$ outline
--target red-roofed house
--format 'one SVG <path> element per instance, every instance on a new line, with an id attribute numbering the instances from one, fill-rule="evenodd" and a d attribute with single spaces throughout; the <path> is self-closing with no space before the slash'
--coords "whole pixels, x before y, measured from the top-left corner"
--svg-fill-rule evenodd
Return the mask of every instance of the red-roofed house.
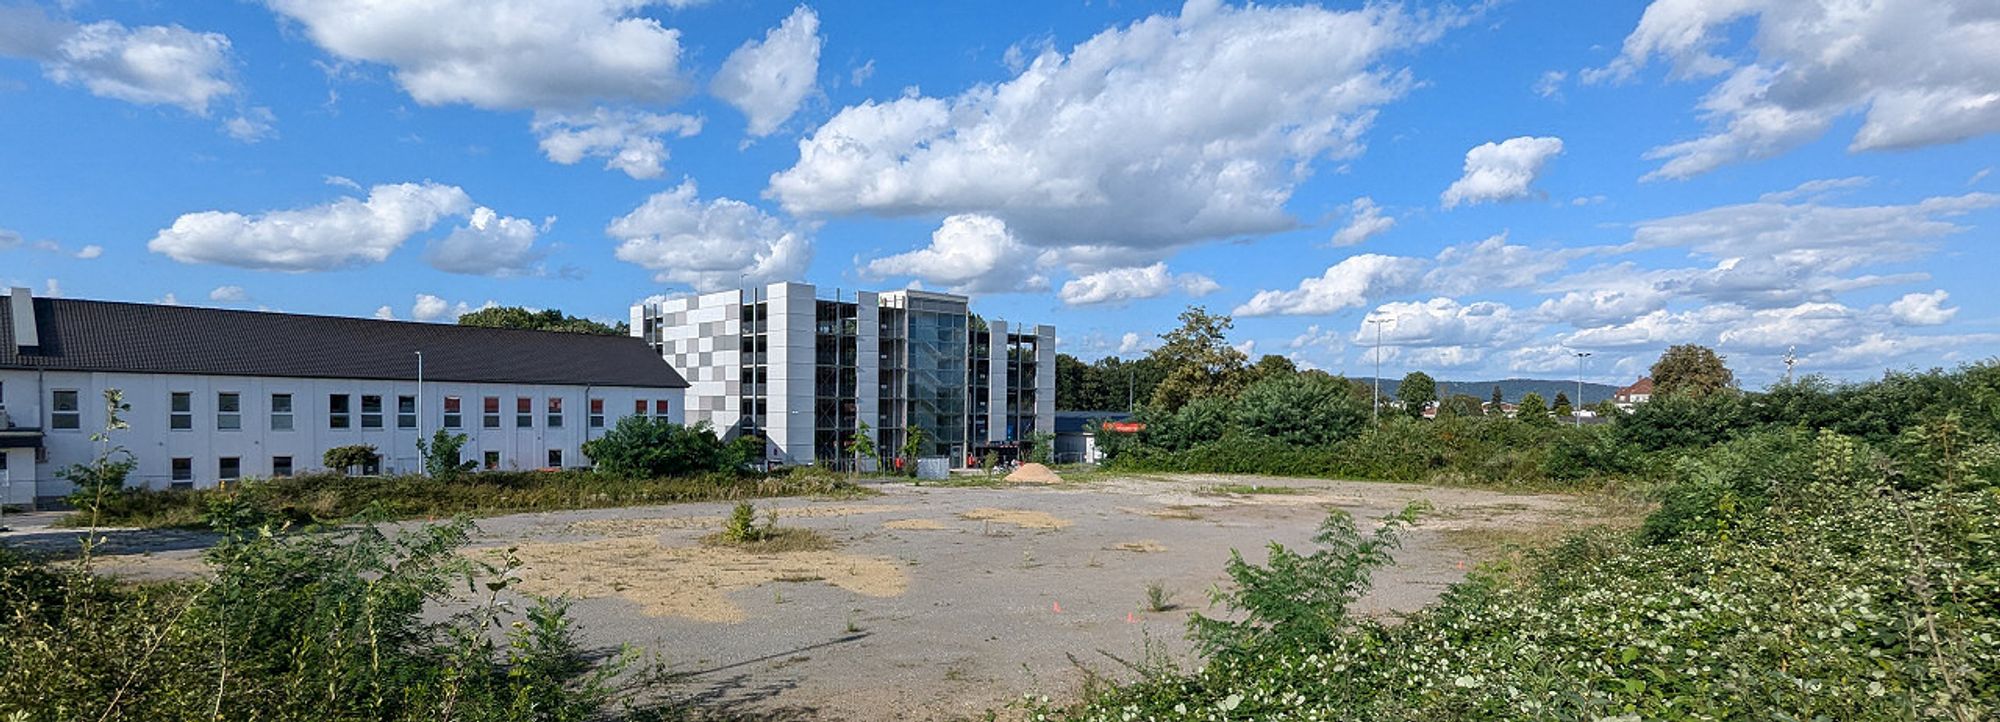
<path id="1" fill-rule="evenodd" d="M 1622 409 L 1629 410 L 1634 406 L 1649 402 L 1653 394 L 1654 382 L 1650 377 L 1642 377 L 1633 384 L 1619 389 L 1614 395 L 1613 402 Z"/>

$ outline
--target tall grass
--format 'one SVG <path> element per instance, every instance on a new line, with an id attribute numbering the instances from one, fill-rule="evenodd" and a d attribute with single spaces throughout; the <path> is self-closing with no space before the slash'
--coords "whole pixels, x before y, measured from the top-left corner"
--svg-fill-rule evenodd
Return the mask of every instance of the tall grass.
<path id="1" fill-rule="evenodd" d="M 805 495 L 847 496 L 867 493 L 838 475 L 800 468 L 779 476 L 753 477 L 721 473 L 682 478 L 636 479 L 585 471 L 533 472 L 496 471 L 467 474 L 449 481 L 413 475 L 383 476 L 348 476 L 326 473 L 246 481 L 228 488 L 195 490 L 126 490 L 109 494 L 102 502 L 97 523 L 110 526 L 161 527 L 203 527 L 210 509 L 226 507 L 264 518 L 301 522 L 339 520 L 366 513 L 389 519 L 444 518 L 526 512 Z M 76 527 L 91 523 L 82 512 L 67 517 L 63 522 Z"/>

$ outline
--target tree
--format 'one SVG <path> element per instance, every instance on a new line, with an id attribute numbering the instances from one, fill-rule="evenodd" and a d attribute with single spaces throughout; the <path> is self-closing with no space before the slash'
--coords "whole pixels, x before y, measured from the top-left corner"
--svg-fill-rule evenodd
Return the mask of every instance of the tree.
<path id="1" fill-rule="evenodd" d="M 416 443 L 422 459 L 426 475 L 434 479 L 451 480 L 476 467 L 476 461 L 461 461 L 462 450 L 469 437 L 464 434 L 455 434 L 441 428 L 436 430 L 428 441 L 420 437 Z"/>
<path id="2" fill-rule="evenodd" d="M 1693 344 L 1671 346 L 1650 369 L 1657 396 L 1667 396 L 1680 394 L 1698 396 L 1733 388 L 1735 382 L 1732 373 L 1726 366 L 1723 358 L 1707 347 Z"/>
<path id="3" fill-rule="evenodd" d="M 71 483 L 74 489 L 67 500 L 75 507 L 91 510 L 90 528 L 95 528 L 107 497 L 122 491 L 128 476 L 137 466 L 137 460 L 128 449 L 112 444 L 112 432 L 129 429 L 129 423 L 124 420 L 123 414 L 130 411 L 130 405 L 123 401 L 122 389 L 108 388 L 103 393 L 106 414 L 103 427 L 90 436 L 90 440 L 99 445 L 99 451 L 89 464 L 74 464 L 58 471 L 57 476 Z M 93 532 L 83 539 L 83 562 L 87 568 L 98 536 Z"/>
<path id="4" fill-rule="evenodd" d="M 1406 375 L 1396 391 L 1396 396 L 1403 404 L 1405 412 L 1414 417 L 1421 417 L 1423 410 L 1428 403 L 1437 399 L 1437 389 L 1435 381 L 1428 375 L 1420 371 L 1413 371 Z"/>
<path id="5" fill-rule="evenodd" d="M 327 468 L 346 474 L 355 468 L 369 465 L 378 458 L 377 450 L 373 445 L 357 444 L 329 448 L 323 455 L 323 462 Z"/>
<path id="6" fill-rule="evenodd" d="M 1496 416 L 1504 416 L 1504 395 L 1502 389 L 1499 385 L 1495 385 L 1492 389 L 1489 401 L 1490 405 L 1486 410 L 1487 415 Z"/>
<path id="7" fill-rule="evenodd" d="M 1152 404 L 1165 411 L 1175 411 L 1194 399 L 1232 396 L 1240 387 L 1247 355 L 1228 344 L 1226 334 L 1234 325 L 1229 315 L 1210 314 L 1204 307 L 1192 306 L 1178 316 L 1182 326 L 1161 336 L 1165 344 L 1151 355 L 1166 365 L 1166 376 L 1154 390 Z"/>
<path id="8" fill-rule="evenodd" d="M 1558 391 L 1555 397 L 1552 412 L 1555 417 L 1569 417 L 1574 415 L 1572 404 L 1565 392 Z"/>
<path id="9" fill-rule="evenodd" d="M 863 458 L 873 459 L 877 461 L 877 472 L 881 471 L 877 447 L 870 426 L 863 420 L 850 439 L 848 445 L 848 450 L 857 460 L 855 473 L 859 473 L 858 459 Z"/>
<path id="10" fill-rule="evenodd" d="M 1046 432 L 1037 432 L 1030 435 L 1028 441 L 1029 446 L 1028 453 L 1030 461 L 1048 466 L 1055 463 L 1055 434 Z"/>
<path id="11" fill-rule="evenodd" d="M 1239 427 L 1246 433 L 1275 439 L 1294 446 L 1318 446 L 1330 444 L 1359 434 L 1368 424 L 1368 408 L 1349 394 L 1344 381 L 1325 375 L 1294 374 L 1261 380 L 1248 387 L 1237 399 L 1235 419 Z M 1183 413 L 1195 406 L 1183 408 Z"/>
<path id="12" fill-rule="evenodd" d="M 1529 392 L 1524 395 L 1519 403 L 1516 418 L 1526 421 L 1533 422 L 1546 421 L 1550 419 L 1548 409 L 1542 396 L 1535 392 Z"/>
<path id="13" fill-rule="evenodd" d="M 1475 417 L 1482 415 L 1481 402 L 1477 397 L 1466 394 L 1454 394 L 1441 401 L 1439 409 L 1439 417 Z"/>
<path id="14" fill-rule="evenodd" d="M 1244 382 L 1245 387 L 1269 379 L 1293 376 L 1299 373 L 1297 366 L 1290 358 L 1273 354 L 1266 354 L 1246 370 Z"/>
<path id="15" fill-rule="evenodd" d="M 740 468 L 746 439 L 752 444 L 758 443 L 754 437 L 744 436 L 725 446 L 705 420 L 690 427 L 644 416 L 627 416 L 601 437 L 583 444 L 583 452 L 604 473 L 629 478 L 656 478 L 682 476 Z"/>
<path id="16" fill-rule="evenodd" d="M 913 462 L 918 456 L 923 454 L 926 449 L 927 436 L 921 427 L 910 427 L 901 449 L 902 454 L 904 458 Z M 914 472 L 914 465 L 910 465 L 911 471 Z"/>
<path id="17" fill-rule="evenodd" d="M 550 331 L 604 335 L 629 335 L 629 324 L 623 321 L 610 325 L 584 318 L 571 316 L 554 309 L 536 311 L 514 306 L 496 306 L 478 310 L 459 316 L 457 324 L 465 326 Z"/>

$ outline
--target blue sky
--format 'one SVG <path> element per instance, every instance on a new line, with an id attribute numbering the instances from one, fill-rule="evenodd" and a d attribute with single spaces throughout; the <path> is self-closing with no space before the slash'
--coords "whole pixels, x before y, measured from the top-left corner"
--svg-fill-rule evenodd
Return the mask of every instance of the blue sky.
<path id="1" fill-rule="evenodd" d="M 494 301 L 615 320 L 645 297 L 800 278 L 828 288 L 949 288 L 974 294 L 986 315 L 1059 326 L 1064 350 L 1086 358 L 1143 352 L 1189 303 L 1233 313 L 1245 348 L 1349 374 L 1372 371 L 1371 314 L 1384 319 L 1384 373 L 1421 369 L 1446 378 L 1573 375 L 1568 347 L 1590 351 L 1591 380 L 1628 383 L 1669 343 L 1715 345 L 1753 388 L 1781 375 L 1784 351 L 1796 345 L 1800 370 L 1847 378 L 1989 358 L 2000 352 L 2000 253 L 1992 247 L 2000 206 L 2000 15 L 1978 0 L 1893 3 L 1836 11 L 1833 1 L 1251 5 L 1209 2 L 812 4 L 683 0 L 431 0 L 375 6 L 356 0 L 0 5 L 0 281 L 67 296 L 433 320 Z"/>

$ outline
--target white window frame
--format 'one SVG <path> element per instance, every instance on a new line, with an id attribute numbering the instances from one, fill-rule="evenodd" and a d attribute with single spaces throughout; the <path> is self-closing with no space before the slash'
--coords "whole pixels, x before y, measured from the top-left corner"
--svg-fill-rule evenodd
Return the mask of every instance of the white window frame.
<path id="1" fill-rule="evenodd" d="M 169 397 L 169 421 L 168 428 L 172 431 L 193 431 L 192 391 L 171 391 Z M 184 407 L 176 409 L 176 404 L 185 401 Z"/>
<path id="2" fill-rule="evenodd" d="M 216 430 L 221 431 L 241 431 L 243 427 L 243 410 L 242 393 L 233 391 L 218 391 L 216 395 Z M 225 411 L 225 398 L 233 398 L 235 408 L 234 412 Z"/>
<path id="3" fill-rule="evenodd" d="M 295 430 L 296 397 L 290 393 L 271 393 L 270 398 L 269 428 L 273 431 L 283 431 L 287 432 Z M 281 397 L 284 401 L 285 408 L 281 411 L 278 407 Z"/>
<path id="4" fill-rule="evenodd" d="M 81 431 L 82 414 L 81 409 L 81 393 L 79 389 L 58 388 L 50 390 L 49 407 L 49 426 L 51 431 Z M 74 408 L 67 410 L 61 410 L 57 399 L 64 394 L 69 394 L 72 399 L 71 403 Z M 62 425 L 61 420 L 67 416 L 69 425 Z"/>

